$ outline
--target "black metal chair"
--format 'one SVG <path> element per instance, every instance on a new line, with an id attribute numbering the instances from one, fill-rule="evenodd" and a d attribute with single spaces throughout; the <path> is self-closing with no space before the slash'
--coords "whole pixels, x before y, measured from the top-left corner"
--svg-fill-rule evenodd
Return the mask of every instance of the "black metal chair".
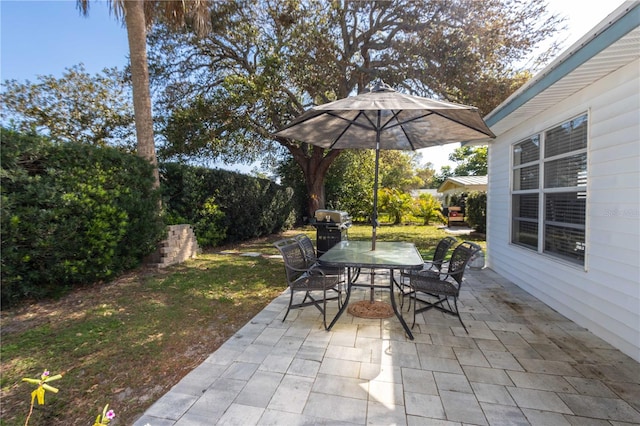
<path id="1" fill-rule="evenodd" d="M 326 311 L 327 301 L 338 300 L 338 308 L 341 308 L 342 298 L 342 290 L 340 282 L 340 276 L 336 275 L 328 275 L 320 268 L 315 263 L 310 266 L 298 242 L 294 239 L 285 239 L 273 243 L 282 255 L 284 262 L 287 282 L 290 290 L 290 297 L 288 309 L 282 321 L 286 319 L 290 310 L 313 305 L 323 314 L 323 322 L 325 329 L 327 328 Z M 295 293 L 304 292 L 304 297 L 301 302 L 294 303 Z M 335 293 L 337 295 L 329 297 L 328 292 Z"/>
<path id="2" fill-rule="evenodd" d="M 307 262 L 308 267 L 313 267 L 320 269 L 326 275 L 337 275 L 341 277 L 341 282 L 344 271 L 342 268 L 335 268 L 323 266 L 319 266 L 318 256 L 312 241 L 306 234 L 298 234 L 292 238 L 297 241 L 304 255 Z"/>
<path id="3" fill-rule="evenodd" d="M 312 241 L 306 234 L 298 234 L 292 238 L 297 241 L 307 261 L 310 266 L 316 264 L 318 261 L 318 259 L 316 251 Z"/>
<path id="4" fill-rule="evenodd" d="M 434 308 L 446 313 L 456 316 L 468 334 L 468 331 L 460 316 L 457 303 L 457 300 L 459 296 L 465 270 L 470 259 L 478 252 L 482 250 L 480 246 L 471 242 L 465 241 L 456 247 L 453 252 L 445 272 L 441 272 L 438 274 L 424 274 L 419 272 L 411 273 L 410 276 L 411 296 L 414 301 L 414 318 L 412 328 L 415 324 L 415 319 L 417 314 L 428 310 Z M 417 301 L 426 305 L 426 306 L 417 309 Z M 431 299 L 428 300 L 420 297 L 421 294 Z M 453 298 L 453 307 L 448 299 Z"/>
<path id="5" fill-rule="evenodd" d="M 446 262 L 446 256 L 450 248 L 458 242 L 456 238 L 451 236 L 447 236 L 439 241 L 437 245 L 431 261 L 424 264 L 423 268 L 419 271 L 414 271 L 413 273 L 423 274 L 437 278 Z M 403 297 L 412 294 L 411 286 L 406 281 L 410 279 L 411 271 L 400 271 L 400 282 L 396 283 L 401 291 Z"/>

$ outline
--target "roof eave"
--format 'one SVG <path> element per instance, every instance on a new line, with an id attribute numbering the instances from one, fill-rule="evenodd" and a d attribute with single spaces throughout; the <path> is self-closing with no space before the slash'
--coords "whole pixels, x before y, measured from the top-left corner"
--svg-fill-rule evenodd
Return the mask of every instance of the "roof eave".
<path id="1" fill-rule="evenodd" d="M 602 51 L 638 26 L 640 19 L 640 2 L 633 1 L 624 3 L 591 31 L 573 45 L 543 70 L 526 83 L 486 116 L 485 121 L 490 128 L 508 116 L 519 108 Z"/>

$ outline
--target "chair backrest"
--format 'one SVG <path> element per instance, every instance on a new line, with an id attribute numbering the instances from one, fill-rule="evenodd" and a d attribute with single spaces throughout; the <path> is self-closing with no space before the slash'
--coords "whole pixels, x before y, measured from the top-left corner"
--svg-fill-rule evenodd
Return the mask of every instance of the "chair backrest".
<path id="1" fill-rule="evenodd" d="M 433 258 L 431 263 L 433 267 L 440 271 L 445 258 L 448 251 L 458 240 L 454 237 L 448 236 L 439 241 L 436 247 Z"/>
<path id="2" fill-rule="evenodd" d="M 318 259 L 317 260 L 317 256 L 312 240 L 305 234 L 299 234 L 293 237 L 298 243 L 301 249 L 309 267 L 316 263 Z"/>
<path id="3" fill-rule="evenodd" d="M 293 283 L 298 278 L 305 273 L 308 268 L 306 259 L 297 241 L 290 238 L 277 241 L 274 244 L 281 254 L 283 258 L 284 262 L 287 280 L 289 285 Z"/>
<path id="4" fill-rule="evenodd" d="M 483 249 L 478 245 L 469 241 L 465 241 L 454 249 L 453 253 L 449 262 L 448 272 L 450 276 L 454 278 L 459 285 L 462 283 L 464 271 L 469 261 L 476 252 Z"/>

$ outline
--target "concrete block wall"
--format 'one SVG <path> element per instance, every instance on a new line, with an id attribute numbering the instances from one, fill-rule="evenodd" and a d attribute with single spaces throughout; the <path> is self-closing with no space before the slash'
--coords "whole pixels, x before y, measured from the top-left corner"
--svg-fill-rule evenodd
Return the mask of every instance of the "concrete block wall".
<path id="1" fill-rule="evenodd" d="M 168 226 L 168 232 L 167 239 L 160 242 L 158 251 L 154 259 L 157 267 L 160 268 L 183 262 L 188 259 L 196 257 L 201 252 L 191 225 L 185 224 Z"/>

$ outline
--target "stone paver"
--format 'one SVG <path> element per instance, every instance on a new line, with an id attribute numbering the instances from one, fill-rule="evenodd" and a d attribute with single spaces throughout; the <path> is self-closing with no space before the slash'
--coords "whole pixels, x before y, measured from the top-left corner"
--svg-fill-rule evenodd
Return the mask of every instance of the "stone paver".
<path id="1" fill-rule="evenodd" d="M 486 269 L 468 271 L 460 300 L 462 316 L 469 330 L 467 335 L 456 318 L 431 310 L 417 316 L 413 341 L 407 338 L 395 317 L 382 320 L 355 318 L 346 312 L 329 332 L 323 330 L 320 313 L 313 307 L 293 310 L 282 323 L 288 301 L 288 292 L 283 293 L 135 421 L 133 426 L 246 425 L 306 425 L 310 424 L 440 426 L 467 425 L 619 425 L 640 424 L 640 365 L 591 333 L 565 318 L 505 279 Z M 358 289 L 352 296 L 352 301 L 368 297 L 368 289 Z M 403 314 L 410 325 L 414 316 L 405 303 Z M 377 298 L 386 298 L 385 292 L 376 292 Z M 389 276 L 380 275 L 377 279 L 387 282 Z"/>

